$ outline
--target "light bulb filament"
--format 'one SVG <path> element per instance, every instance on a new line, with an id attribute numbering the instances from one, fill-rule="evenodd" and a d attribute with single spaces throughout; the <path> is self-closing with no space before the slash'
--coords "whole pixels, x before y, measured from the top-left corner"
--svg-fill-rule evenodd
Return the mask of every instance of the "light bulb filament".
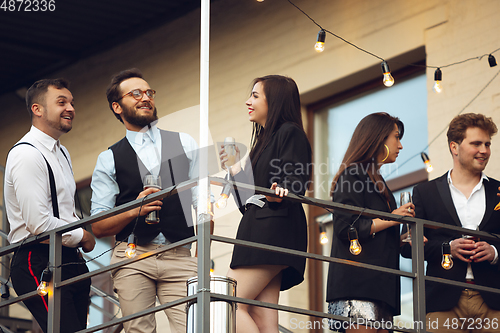
<path id="1" fill-rule="evenodd" d="M 356 239 L 354 239 L 350 241 L 350 247 L 349 249 L 351 254 L 355 255 L 359 255 L 361 253 L 362 249 L 362 248 L 358 240 Z"/>
<path id="2" fill-rule="evenodd" d="M 442 81 L 436 80 L 434 86 L 433 85 L 433 89 L 436 93 L 440 93 L 444 90 L 443 89 L 441 82 Z"/>
<path id="3" fill-rule="evenodd" d="M 315 50 L 318 52 L 323 52 L 324 50 L 324 42 L 318 42 L 320 41 L 316 42 L 315 46 Z"/>
<path id="4" fill-rule="evenodd" d="M 394 83 L 394 79 L 391 74 L 390 72 L 386 72 L 388 73 L 383 73 L 383 82 L 386 87 L 391 87 Z"/>
<path id="5" fill-rule="evenodd" d="M 136 255 L 136 244 L 132 243 L 129 243 L 125 252 L 125 255 L 129 258 L 134 258 Z"/>
<path id="6" fill-rule="evenodd" d="M 429 173 L 433 171 L 433 167 L 430 162 L 429 160 L 425 161 L 424 163 L 426 167 L 426 171 Z"/>
<path id="7" fill-rule="evenodd" d="M 362 248 L 358 240 L 358 236 L 357 231 L 354 227 L 351 226 L 348 232 L 348 234 L 350 242 L 349 250 L 351 254 L 355 255 L 359 255 L 361 253 L 362 249 Z"/>
<path id="8" fill-rule="evenodd" d="M 441 264 L 444 269 L 448 270 L 452 268 L 453 266 L 453 261 L 450 254 L 443 254 L 442 264 L 441 262 Z"/>
<path id="9" fill-rule="evenodd" d="M 220 209 L 224 209 L 227 206 L 228 196 L 226 193 L 222 193 L 220 197 L 217 201 L 216 203 L 216 207 Z"/>
<path id="10" fill-rule="evenodd" d="M 48 283 L 45 281 L 40 281 L 42 282 L 38 285 L 37 290 L 38 295 L 43 296 L 47 295 L 48 293 Z"/>
<path id="11" fill-rule="evenodd" d="M 320 233 L 320 243 L 322 244 L 326 244 L 328 243 L 328 239 L 327 235 L 325 231 L 324 231 Z"/>

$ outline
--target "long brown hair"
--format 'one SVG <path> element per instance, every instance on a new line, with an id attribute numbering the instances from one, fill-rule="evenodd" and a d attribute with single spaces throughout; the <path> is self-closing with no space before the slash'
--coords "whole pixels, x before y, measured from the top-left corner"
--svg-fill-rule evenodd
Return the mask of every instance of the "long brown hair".
<path id="1" fill-rule="evenodd" d="M 257 161 L 262 152 L 270 141 L 273 134 L 280 128 L 283 123 L 288 122 L 294 123 L 304 132 L 300 108 L 300 98 L 298 88 L 294 80 L 288 77 L 277 75 L 270 75 L 254 79 L 252 87 L 258 82 L 262 83 L 264 92 L 268 106 L 268 111 L 265 124 L 265 128 L 254 122 L 251 143 L 250 157 L 253 169 Z"/>
<path id="2" fill-rule="evenodd" d="M 373 183 L 376 184 L 378 191 L 382 194 L 389 200 L 389 193 L 379 172 L 379 166 L 376 158 L 384 149 L 384 142 L 394 130 L 394 123 L 398 126 L 400 140 L 404 133 L 404 124 L 396 117 L 391 116 L 385 112 L 369 114 L 361 120 L 355 129 L 340 167 L 332 182 L 330 195 L 333 195 L 338 179 L 348 166 L 358 165 L 365 170 Z"/>

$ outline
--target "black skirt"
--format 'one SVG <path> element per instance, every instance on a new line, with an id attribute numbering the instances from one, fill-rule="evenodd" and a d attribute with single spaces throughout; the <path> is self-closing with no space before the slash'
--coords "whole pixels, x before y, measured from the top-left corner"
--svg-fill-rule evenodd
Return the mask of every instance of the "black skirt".
<path id="1" fill-rule="evenodd" d="M 301 251 L 307 251 L 307 226 L 305 214 L 301 204 L 289 202 L 284 200 L 281 204 L 272 203 L 270 208 L 268 202 L 261 208 L 251 203 L 246 210 L 240 222 L 236 238 L 239 239 Z M 230 266 L 232 269 L 243 266 L 264 265 L 283 265 L 288 266 L 283 272 L 281 286 L 280 290 L 286 290 L 304 281 L 305 259 L 297 256 L 235 245 Z"/>

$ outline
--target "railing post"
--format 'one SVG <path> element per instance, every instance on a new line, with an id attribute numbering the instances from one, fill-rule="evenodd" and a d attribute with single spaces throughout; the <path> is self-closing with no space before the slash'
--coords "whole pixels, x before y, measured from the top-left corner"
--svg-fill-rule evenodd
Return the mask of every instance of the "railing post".
<path id="1" fill-rule="evenodd" d="M 61 270 L 60 266 L 62 262 L 62 234 L 54 232 L 50 234 L 49 257 L 49 265 L 53 267 L 52 272 L 52 279 L 49 290 L 48 317 L 48 327 L 47 325 L 48 332 L 55 333 L 60 333 L 60 324 L 61 302 L 61 288 L 55 288 L 55 285 L 61 282 Z"/>
<path id="2" fill-rule="evenodd" d="M 418 327 L 413 327 L 419 332 L 426 332 L 426 313 L 425 294 L 424 249 L 424 244 L 423 240 L 424 234 L 424 230 L 423 223 L 411 223 L 412 247 L 412 272 L 417 275 L 413 280 L 413 307 L 414 317 L 413 315 L 414 324 Z"/>
<path id="3" fill-rule="evenodd" d="M 206 333 L 210 333 L 210 278 L 209 274 L 210 262 L 210 224 L 211 216 L 208 211 L 210 203 L 208 171 L 208 152 L 207 148 L 208 144 L 209 100 L 209 47 L 210 25 L 210 0 L 201 0 L 200 9 L 201 14 L 200 21 L 200 111 L 200 145 L 198 193 L 198 217 L 197 221 L 198 225 L 198 285 L 199 289 L 197 298 L 198 312 L 198 319 L 197 332 Z"/>
<path id="4" fill-rule="evenodd" d="M 210 276 L 209 272 L 210 268 L 210 214 L 200 215 L 198 227 L 198 242 L 197 246 L 198 250 L 198 282 L 197 311 L 198 309 L 197 318 L 197 333 L 210 333 Z"/>

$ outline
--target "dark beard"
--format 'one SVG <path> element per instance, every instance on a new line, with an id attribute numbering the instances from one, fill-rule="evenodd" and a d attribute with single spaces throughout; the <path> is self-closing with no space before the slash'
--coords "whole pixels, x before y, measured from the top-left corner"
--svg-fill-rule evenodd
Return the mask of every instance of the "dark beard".
<path id="1" fill-rule="evenodd" d="M 53 121 L 48 119 L 47 112 L 44 112 L 44 113 L 43 117 L 50 127 L 62 133 L 68 133 L 72 128 L 72 124 L 68 125 L 63 124 L 60 118 L 59 121 Z"/>
<path id="2" fill-rule="evenodd" d="M 122 116 L 127 122 L 133 125 L 137 126 L 144 127 L 148 125 L 152 122 L 158 119 L 156 106 L 154 109 L 152 115 L 140 116 L 136 114 L 135 109 L 136 108 L 129 108 L 122 106 L 123 109 Z M 143 105 L 137 105 L 138 108 Z"/>

